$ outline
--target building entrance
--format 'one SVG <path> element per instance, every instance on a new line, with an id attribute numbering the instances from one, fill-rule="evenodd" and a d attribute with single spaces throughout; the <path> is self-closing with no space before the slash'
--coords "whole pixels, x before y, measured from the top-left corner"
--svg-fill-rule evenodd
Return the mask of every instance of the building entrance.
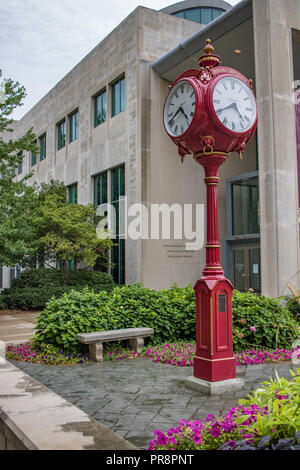
<path id="1" fill-rule="evenodd" d="M 260 245 L 237 245 L 232 248 L 232 266 L 233 270 L 232 274 L 233 284 L 236 289 L 242 292 L 247 292 L 251 287 L 257 294 L 261 294 L 261 273 L 260 250 Z"/>

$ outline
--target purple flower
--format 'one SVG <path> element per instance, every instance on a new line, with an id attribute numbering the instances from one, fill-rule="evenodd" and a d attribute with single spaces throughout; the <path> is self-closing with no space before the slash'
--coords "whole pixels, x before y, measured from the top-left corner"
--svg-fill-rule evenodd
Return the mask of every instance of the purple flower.
<path id="1" fill-rule="evenodd" d="M 202 442 L 202 438 L 200 432 L 195 432 L 194 436 L 193 437 L 193 441 L 196 443 L 194 444 L 200 445 Z"/>
<path id="2" fill-rule="evenodd" d="M 217 438 L 221 435 L 221 431 L 218 423 L 215 423 L 209 431 L 212 436 L 216 438 Z"/>

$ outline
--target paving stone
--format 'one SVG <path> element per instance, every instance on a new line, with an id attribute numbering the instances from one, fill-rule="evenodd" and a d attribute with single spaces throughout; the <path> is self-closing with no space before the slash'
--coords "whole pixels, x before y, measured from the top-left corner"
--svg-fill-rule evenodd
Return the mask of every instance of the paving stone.
<path id="1" fill-rule="evenodd" d="M 105 361 L 101 363 L 91 363 L 71 366 L 49 366 L 11 361 L 17 366 L 32 376 L 112 430 L 129 440 L 133 444 L 142 449 L 147 449 L 149 441 L 154 437 L 153 433 L 157 428 L 166 431 L 171 427 L 178 426 L 180 419 L 205 419 L 209 413 L 218 416 L 229 411 L 232 406 L 236 406 L 240 398 L 245 398 L 251 389 L 255 389 L 259 383 L 275 375 L 275 370 L 279 371 L 280 376 L 290 377 L 291 364 L 252 366 L 246 367 L 244 379 L 246 385 L 244 390 L 233 393 L 229 392 L 221 396 L 207 396 L 185 388 L 185 378 L 191 376 L 191 368 L 177 368 L 169 365 L 153 363 L 150 359 L 138 358 L 131 361 Z"/>

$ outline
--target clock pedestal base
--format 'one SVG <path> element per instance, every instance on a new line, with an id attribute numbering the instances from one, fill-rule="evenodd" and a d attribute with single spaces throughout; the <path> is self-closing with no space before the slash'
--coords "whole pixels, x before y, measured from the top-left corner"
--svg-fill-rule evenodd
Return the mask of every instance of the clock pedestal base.
<path id="1" fill-rule="evenodd" d="M 238 378 L 231 379 L 215 382 L 211 382 L 194 377 L 190 377 L 186 379 L 185 384 L 186 388 L 188 388 L 201 393 L 212 396 L 222 395 L 227 392 L 232 392 L 239 391 L 244 389 L 245 383 L 242 379 Z"/>

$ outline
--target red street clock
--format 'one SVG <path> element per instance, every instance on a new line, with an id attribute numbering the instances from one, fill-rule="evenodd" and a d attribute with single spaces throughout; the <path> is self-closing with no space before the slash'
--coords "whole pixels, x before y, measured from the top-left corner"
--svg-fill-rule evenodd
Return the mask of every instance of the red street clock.
<path id="1" fill-rule="evenodd" d="M 252 88 L 252 81 L 246 78 L 243 74 L 232 68 L 219 65 L 220 61 L 219 57 L 211 53 L 215 50 L 208 39 L 208 44 L 204 50 L 207 54 L 199 59 L 201 70 L 189 70 L 180 75 L 172 85 L 164 106 L 163 121 L 166 132 L 177 146 L 180 156 L 213 150 L 228 153 L 236 151 L 240 153 L 244 151 L 246 143 L 250 140 L 257 127 L 257 109 L 256 100 Z"/>
<path id="2" fill-rule="evenodd" d="M 230 380 L 235 378 L 235 361 L 232 344 L 232 295 L 233 287 L 230 281 L 226 279 L 220 262 L 220 249 L 218 229 L 217 189 L 219 182 L 218 172 L 220 165 L 226 161 L 230 153 L 236 151 L 241 154 L 245 151 L 245 147 L 254 134 L 257 127 L 257 107 L 251 81 L 238 71 L 232 68 L 220 65 L 220 58 L 215 54 L 211 41 L 207 39 L 207 44 L 204 50 L 205 54 L 199 59 L 200 69 L 187 71 L 180 75 L 172 85 L 164 105 L 163 120 L 166 132 L 178 148 L 179 155 L 183 158 L 186 154 L 193 154 L 196 161 L 205 168 L 204 180 L 207 188 L 207 225 L 206 262 L 201 279 L 198 280 L 194 288 L 196 297 L 196 353 L 194 361 L 194 378 L 201 382 L 211 383 Z"/>

